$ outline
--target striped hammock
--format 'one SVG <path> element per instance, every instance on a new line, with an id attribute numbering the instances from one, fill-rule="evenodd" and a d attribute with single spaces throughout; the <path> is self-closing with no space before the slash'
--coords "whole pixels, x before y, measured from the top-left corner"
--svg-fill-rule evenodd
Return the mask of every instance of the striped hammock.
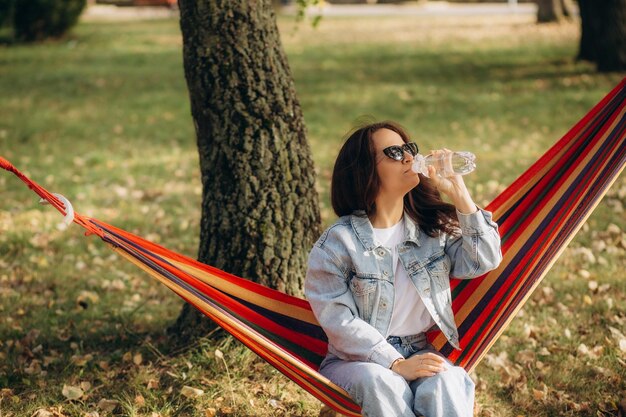
<path id="1" fill-rule="evenodd" d="M 498 269 L 474 280 L 452 280 L 453 308 L 460 336 L 461 351 L 454 350 L 439 331 L 428 336 L 437 349 L 458 365 L 470 370 L 474 368 L 510 322 L 626 165 L 626 78 L 574 127 L 486 208 L 494 213 L 502 238 L 503 261 Z M 41 197 L 72 221 L 104 240 L 115 251 L 144 270 L 213 320 L 280 371 L 327 405 L 346 416 L 360 416 L 360 409 L 345 391 L 318 373 L 317 369 L 327 350 L 327 340 L 305 300 L 284 294 L 203 264 L 98 220 L 74 213 L 70 203 L 58 194 L 52 194 L 25 176 L 8 161 L 0 157 L 0 167 L 13 172 Z"/>

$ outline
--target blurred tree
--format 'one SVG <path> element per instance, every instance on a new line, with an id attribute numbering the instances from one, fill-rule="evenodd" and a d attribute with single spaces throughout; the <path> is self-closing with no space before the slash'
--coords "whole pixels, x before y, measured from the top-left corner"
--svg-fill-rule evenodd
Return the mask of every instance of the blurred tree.
<path id="1" fill-rule="evenodd" d="M 581 38 L 578 59 L 590 61 L 596 63 L 599 71 L 604 72 L 626 70 L 626 0 L 578 0 L 581 20 Z"/>
<path id="2" fill-rule="evenodd" d="M 307 140 L 301 108 L 297 99 L 291 72 L 281 43 L 271 0 L 179 0 L 184 66 L 197 138 L 203 191 L 200 240 L 198 257 L 199 261 L 290 294 L 301 294 L 309 251 L 320 232 L 320 217 L 313 162 Z M 186 305 L 169 333 L 182 341 L 205 334 L 215 326 L 193 307 Z"/>
<path id="3" fill-rule="evenodd" d="M 11 26 L 15 37 L 18 41 L 33 42 L 62 36 L 77 23 L 78 19 L 86 5 L 86 0 L 0 0 L 0 24 L 7 24 Z"/>
<path id="4" fill-rule="evenodd" d="M 538 23 L 559 22 L 572 16 L 573 12 L 573 5 L 572 0 L 536 0 L 537 6 L 537 19 Z"/>

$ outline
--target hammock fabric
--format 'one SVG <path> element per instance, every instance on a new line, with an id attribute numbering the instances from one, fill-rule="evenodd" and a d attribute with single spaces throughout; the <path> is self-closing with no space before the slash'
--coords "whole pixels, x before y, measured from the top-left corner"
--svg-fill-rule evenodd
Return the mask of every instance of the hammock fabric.
<path id="1" fill-rule="evenodd" d="M 498 269 L 474 280 L 452 280 L 453 308 L 460 335 L 461 351 L 454 350 L 439 331 L 428 336 L 434 346 L 451 360 L 469 371 L 475 367 L 524 303 L 626 165 L 626 78 L 574 127 L 486 208 L 494 213 L 502 238 L 503 260 Z M 98 220 L 74 213 L 73 221 L 109 244 L 111 248 L 144 270 L 212 319 L 272 365 L 330 407 L 347 416 L 360 416 L 360 409 L 345 391 L 318 373 L 317 369 L 327 350 L 327 340 L 305 300 L 284 294 L 203 264 Z M 26 177 L 5 159 L 0 157 L 0 167 L 13 172 L 40 196 L 69 218 L 74 210 L 62 196 L 50 193 Z"/>

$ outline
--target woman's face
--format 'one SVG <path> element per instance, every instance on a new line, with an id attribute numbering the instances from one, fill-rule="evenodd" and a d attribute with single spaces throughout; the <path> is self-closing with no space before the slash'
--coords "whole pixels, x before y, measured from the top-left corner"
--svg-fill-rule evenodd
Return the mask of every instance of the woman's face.
<path id="1" fill-rule="evenodd" d="M 400 135 L 393 130 L 382 128 L 372 134 L 372 139 L 375 155 L 377 173 L 379 178 L 380 184 L 379 195 L 383 194 L 392 197 L 402 197 L 412 189 L 418 185 L 420 181 L 419 176 L 410 169 L 413 161 L 413 156 L 406 152 L 402 161 L 395 160 L 388 157 L 383 153 L 383 149 L 390 146 L 397 145 L 402 145 L 405 143 Z"/>

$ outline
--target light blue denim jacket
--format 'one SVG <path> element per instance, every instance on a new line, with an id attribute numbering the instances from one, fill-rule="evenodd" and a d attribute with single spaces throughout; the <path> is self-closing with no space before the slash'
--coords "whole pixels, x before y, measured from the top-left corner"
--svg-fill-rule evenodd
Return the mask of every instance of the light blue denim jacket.
<path id="1" fill-rule="evenodd" d="M 386 340 L 393 310 L 394 298 L 394 280 L 391 250 L 374 242 L 373 227 L 364 212 L 356 212 L 352 215 L 343 216 L 323 233 L 310 252 L 305 283 L 305 294 L 317 319 L 327 335 L 329 342 L 328 353 L 344 360 L 374 362 L 386 367 L 402 356 Z M 496 268 L 501 261 L 500 238 L 497 227 L 490 212 L 480 210 L 470 215 L 458 214 L 461 231 L 459 236 L 442 233 L 437 237 L 431 237 L 419 229 L 416 223 L 405 213 L 405 241 L 397 246 L 399 258 L 436 324 L 454 347 L 459 348 L 458 334 L 451 306 L 450 276 L 457 278 L 474 278 Z"/>

